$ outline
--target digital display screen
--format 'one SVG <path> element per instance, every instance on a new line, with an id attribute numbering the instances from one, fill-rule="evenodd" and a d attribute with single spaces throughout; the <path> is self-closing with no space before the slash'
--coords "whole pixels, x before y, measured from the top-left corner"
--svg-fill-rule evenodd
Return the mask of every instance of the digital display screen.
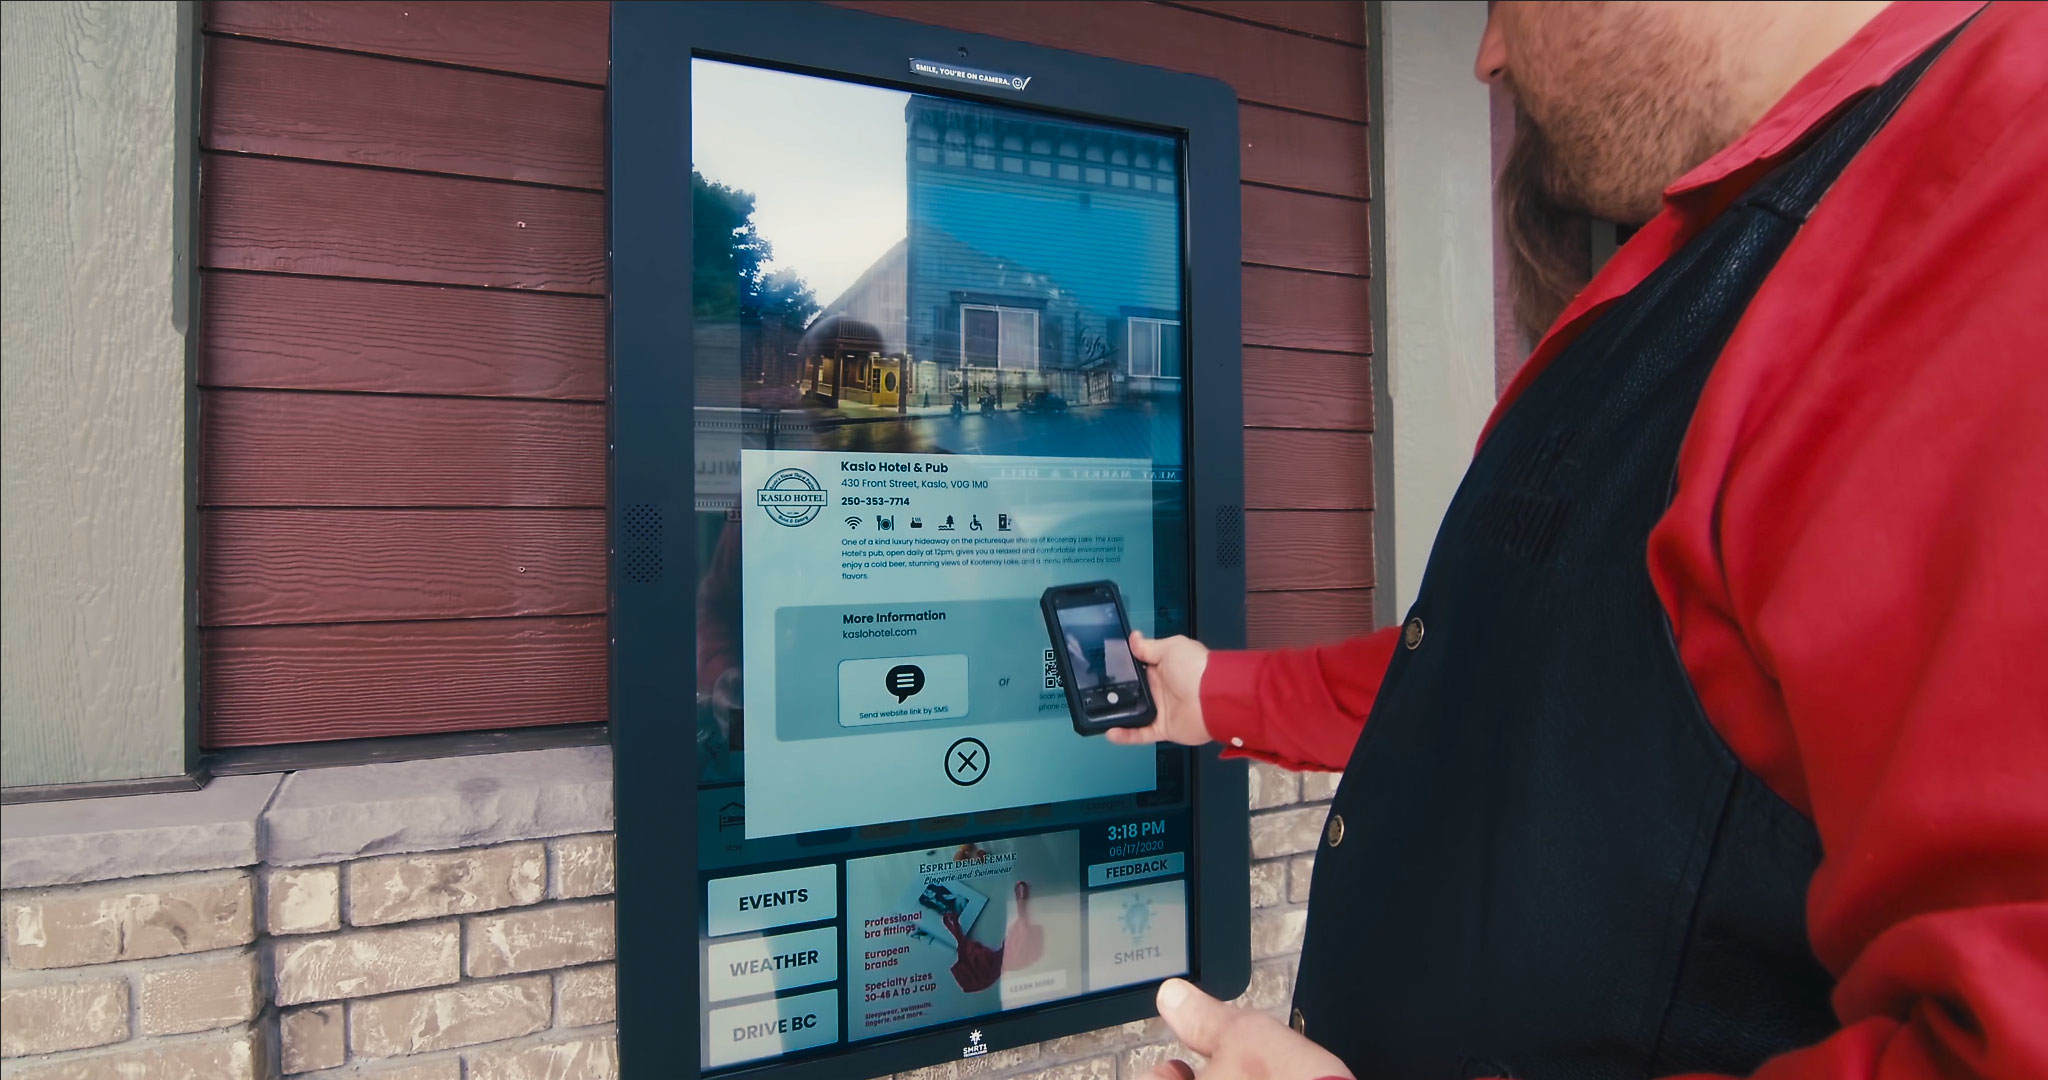
<path id="1" fill-rule="evenodd" d="M 703 1068 L 714 1071 L 821 1053 L 1192 971 L 1187 870 L 1191 833 L 1188 750 L 1117 745 L 1075 734 L 1038 598 L 1050 586 L 1114 579 L 1134 628 L 1156 635 L 1186 631 L 1191 587 L 1184 459 L 1182 147 L 1175 137 L 1008 107 L 700 58 L 691 61 L 697 651 Z M 1062 612 L 1077 679 L 1096 689 L 1138 678 L 1112 606 Z M 980 1032 L 963 1028 L 963 1057 L 988 1051 Z"/>

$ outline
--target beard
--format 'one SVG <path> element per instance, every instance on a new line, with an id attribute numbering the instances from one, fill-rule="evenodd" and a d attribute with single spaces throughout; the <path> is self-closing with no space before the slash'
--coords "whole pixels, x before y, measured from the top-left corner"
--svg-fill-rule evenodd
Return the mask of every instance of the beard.
<path id="1" fill-rule="evenodd" d="M 1590 280 L 1590 226 L 1592 217 L 1566 187 L 1552 147 L 1518 101 L 1515 107 L 1515 136 L 1495 187 L 1500 226 L 1506 250 L 1514 320 L 1530 343 L 1539 339 Z"/>
<path id="2" fill-rule="evenodd" d="M 1522 81 L 1504 73 L 1503 84 L 1515 102 L 1515 136 L 1495 188 L 1516 319 L 1532 340 L 1541 337 L 1590 278 L 1590 222 L 1597 219 L 1636 227 L 1660 210 L 1663 190 L 1741 133 L 1727 128 L 1726 89 L 1715 75 L 1719 62 L 1711 44 L 1680 32 L 1666 8 L 1637 4 L 1563 4 L 1543 9 L 1554 21 L 1529 33 L 1524 52 L 1532 66 Z M 1553 14 L 1568 9 L 1580 11 L 1569 22 Z"/>

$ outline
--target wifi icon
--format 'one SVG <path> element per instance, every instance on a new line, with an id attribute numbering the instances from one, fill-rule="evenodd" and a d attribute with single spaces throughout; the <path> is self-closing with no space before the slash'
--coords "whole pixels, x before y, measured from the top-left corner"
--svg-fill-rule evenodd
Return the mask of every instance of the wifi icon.
<path id="1" fill-rule="evenodd" d="M 846 526 L 850 529 L 858 529 L 862 519 L 857 516 L 849 516 L 844 519 Z"/>

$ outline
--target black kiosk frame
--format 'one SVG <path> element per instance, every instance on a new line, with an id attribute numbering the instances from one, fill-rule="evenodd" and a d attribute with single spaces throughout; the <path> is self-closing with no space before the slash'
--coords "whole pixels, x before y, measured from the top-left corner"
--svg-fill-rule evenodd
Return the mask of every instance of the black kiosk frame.
<path id="1" fill-rule="evenodd" d="M 623 3 L 613 6 L 608 122 L 611 393 L 611 731 L 616 763 L 620 1051 L 627 1076 L 700 1075 L 699 927 L 704 899 L 698 881 L 696 750 L 689 721 L 697 706 L 694 668 L 695 468 L 692 340 L 691 59 L 717 59 L 1156 131 L 1183 140 L 1182 286 L 1186 316 L 1186 445 L 1191 622 L 1202 640 L 1223 648 L 1244 644 L 1238 111 L 1234 92 L 1220 81 L 807 3 Z M 1240 994 L 1250 978 L 1246 770 L 1210 748 L 1192 753 L 1193 834 L 1187 870 L 1192 979 L 1221 998 Z M 804 1080 L 879 1075 L 961 1057 L 969 1027 L 997 1051 L 1153 1015 L 1155 981 L 877 1039 L 829 1053 L 720 1069 L 718 1075 Z M 1022 89 L 912 70 L 916 58 L 1025 77 Z"/>

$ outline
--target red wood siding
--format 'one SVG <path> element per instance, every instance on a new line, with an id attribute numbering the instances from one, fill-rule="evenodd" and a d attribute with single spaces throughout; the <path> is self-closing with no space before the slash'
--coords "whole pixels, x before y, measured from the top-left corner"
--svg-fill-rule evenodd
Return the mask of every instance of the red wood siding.
<path id="1" fill-rule="evenodd" d="M 573 618 L 463 619 L 454 620 L 214 627 L 201 641 L 208 699 L 207 729 L 216 745 L 247 745 L 602 721 L 606 712 L 606 636 L 603 616 Z"/>
<path id="2" fill-rule="evenodd" d="M 215 509 L 206 516 L 203 547 L 208 588 L 202 596 L 201 618 L 209 624 L 263 625 L 342 620 L 354 622 L 548 615 L 603 615 L 606 609 L 605 520 L 603 509 Z"/>
<path id="3" fill-rule="evenodd" d="M 605 400 L 605 305 L 602 297 L 558 297 L 502 290 L 440 288 L 271 274 L 210 273 L 202 300 L 201 382 L 212 387 L 277 388 L 491 397 L 525 397 L 597 402 Z"/>
<path id="4" fill-rule="evenodd" d="M 609 6 L 586 0 L 484 0 L 480 2 L 404 4 L 362 0 L 283 2 L 276 0 L 210 0 L 208 18 L 209 31 L 509 73 L 604 85 L 608 63 Z"/>
<path id="5" fill-rule="evenodd" d="M 216 507 L 603 506 L 605 446 L 603 406 L 597 404 L 486 399 L 224 390 L 203 396 L 201 488 L 207 505 Z"/>
<path id="6" fill-rule="evenodd" d="M 214 747 L 601 721 L 605 710 L 603 102 L 609 8 L 599 2 L 418 4 L 214 0 L 206 7 L 201 346 L 201 615 L 204 743 Z M 1329 640 L 1370 626 L 1372 577 L 1366 119 L 1362 8 L 1354 2 L 1091 3 L 1063 0 L 964 4 L 879 0 L 846 6 L 1219 77 L 1238 88 L 1243 145 L 1249 609 L 1255 645 Z"/>
<path id="7" fill-rule="evenodd" d="M 1362 46 L 1365 41 L 1364 9 L 1361 3 L 1340 3 L 1321 0 L 1231 0 L 1227 2 L 1201 2 L 1197 0 L 1182 0 L 1175 5 L 1244 20 L 1250 22 L 1289 29 L 1297 32 Z"/>
<path id="8" fill-rule="evenodd" d="M 224 37 L 210 46 L 210 145 L 213 149 L 602 190 L 604 182 L 603 92 L 598 89 L 481 72 L 398 62 L 369 63 L 355 55 Z"/>
<path id="9" fill-rule="evenodd" d="M 590 294 L 604 288 L 603 195 L 596 193 L 251 156 L 208 154 L 202 162 L 207 219 L 203 257 L 206 267 Z"/>

